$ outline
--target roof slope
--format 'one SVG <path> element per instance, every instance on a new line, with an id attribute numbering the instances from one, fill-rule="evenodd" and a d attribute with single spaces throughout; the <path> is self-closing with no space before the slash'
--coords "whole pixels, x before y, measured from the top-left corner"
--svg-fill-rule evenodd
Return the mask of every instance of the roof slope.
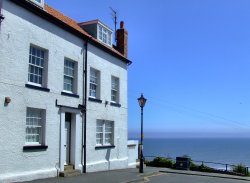
<path id="1" fill-rule="evenodd" d="M 123 54 L 122 54 L 118 51 L 117 50 L 102 43 L 100 41 L 93 37 L 89 34 L 82 28 L 80 27 L 76 21 L 66 16 L 60 12 L 46 4 L 45 4 L 44 8 L 46 12 L 62 22 L 73 28 L 81 33 L 86 36 L 93 41 L 101 45 L 107 49 L 108 49 L 116 54 L 117 54 L 122 57 L 126 59 Z M 129 62 L 131 62 L 130 60 Z"/>
<path id="2" fill-rule="evenodd" d="M 59 20 L 63 22 L 69 26 L 75 29 L 85 35 L 89 37 L 91 37 L 91 35 L 90 35 L 80 27 L 77 23 L 77 22 L 61 13 L 61 12 L 58 11 L 46 4 L 44 6 L 44 10 L 51 15 Z"/>
<path id="3" fill-rule="evenodd" d="M 76 21 L 66 16 L 62 13 L 53 8 L 46 4 L 44 5 L 44 9 L 38 7 L 29 1 L 27 0 L 10 0 L 13 2 L 23 7 L 33 13 L 60 27 L 69 32 L 74 34 L 83 39 L 87 40 L 94 45 L 98 47 L 104 51 L 116 57 L 126 63 L 129 64 L 133 63 L 129 60 L 122 54 L 113 47 L 110 47 L 99 41 L 86 32 L 85 30 L 80 27 Z"/>

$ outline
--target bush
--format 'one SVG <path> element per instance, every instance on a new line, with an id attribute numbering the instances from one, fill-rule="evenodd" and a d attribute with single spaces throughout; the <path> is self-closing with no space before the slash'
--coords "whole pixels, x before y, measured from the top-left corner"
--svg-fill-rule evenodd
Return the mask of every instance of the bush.
<path id="1" fill-rule="evenodd" d="M 236 173 L 243 175 L 247 175 L 248 174 L 247 169 L 247 167 L 246 166 L 242 164 L 237 164 L 239 165 L 235 165 L 233 168 L 233 172 Z"/>
<path id="2" fill-rule="evenodd" d="M 161 157 L 157 157 L 152 161 L 147 161 L 146 159 L 145 164 L 148 166 L 158 167 L 173 168 L 174 163 L 173 161 L 166 158 Z"/>
<path id="3" fill-rule="evenodd" d="M 190 170 L 194 171 L 209 172 L 216 172 L 216 170 L 215 169 L 205 165 L 203 163 L 200 165 L 198 165 L 194 163 L 191 161 L 190 166 Z"/>

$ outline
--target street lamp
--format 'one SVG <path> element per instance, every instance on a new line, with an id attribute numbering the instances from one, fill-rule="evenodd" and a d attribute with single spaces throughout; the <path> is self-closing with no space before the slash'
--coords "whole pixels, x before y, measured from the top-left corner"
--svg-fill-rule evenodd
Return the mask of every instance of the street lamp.
<path id="1" fill-rule="evenodd" d="M 141 109 L 141 139 L 139 149 L 140 163 L 139 168 L 139 172 L 142 173 L 143 173 L 143 107 L 144 107 L 147 100 L 146 97 L 145 99 L 142 93 L 140 98 L 138 98 L 139 107 L 140 105 Z"/>

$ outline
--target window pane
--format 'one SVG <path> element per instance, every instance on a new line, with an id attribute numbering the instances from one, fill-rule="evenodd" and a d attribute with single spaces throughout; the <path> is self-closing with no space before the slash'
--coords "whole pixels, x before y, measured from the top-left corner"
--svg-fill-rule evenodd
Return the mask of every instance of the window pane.
<path id="1" fill-rule="evenodd" d="M 65 60 L 64 65 L 64 90 L 73 92 L 74 78 L 74 62 L 69 60 Z"/>
<path id="2" fill-rule="evenodd" d="M 26 121 L 26 143 L 30 143 L 41 144 L 42 142 L 42 130 L 44 123 L 43 125 L 42 118 L 42 110 L 38 109 L 31 108 L 27 108 Z"/>
<path id="3" fill-rule="evenodd" d="M 97 119 L 96 128 L 96 143 L 99 145 L 109 145 L 113 144 L 113 140 L 114 126 L 112 121 L 98 120 Z"/>
<path id="4" fill-rule="evenodd" d="M 91 68 L 90 71 L 90 79 L 89 92 L 89 96 L 97 98 L 97 90 L 99 86 L 98 87 L 99 74 L 97 70 Z"/>
<path id="5" fill-rule="evenodd" d="M 43 72 L 44 66 L 44 56 L 45 52 L 42 49 L 31 46 L 30 48 L 29 63 L 28 77 L 28 81 L 31 82 L 36 83 L 42 85 Z"/>

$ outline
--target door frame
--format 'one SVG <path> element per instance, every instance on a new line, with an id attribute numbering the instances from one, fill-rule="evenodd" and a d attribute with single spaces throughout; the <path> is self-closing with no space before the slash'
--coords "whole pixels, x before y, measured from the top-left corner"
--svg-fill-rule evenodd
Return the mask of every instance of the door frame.
<path id="1" fill-rule="evenodd" d="M 75 169 L 79 169 L 80 170 L 82 169 L 81 162 L 81 152 L 78 152 L 81 146 L 80 140 L 81 134 L 81 122 L 80 109 L 74 109 L 66 107 L 61 107 L 59 112 L 60 116 L 60 129 L 59 154 L 59 168 L 61 172 L 64 171 L 64 164 L 66 161 L 66 155 L 65 146 L 64 146 L 66 141 L 65 136 L 65 113 L 71 113 L 70 133 L 70 139 L 71 137 L 70 144 L 70 159 L 69 163 L 75 167 Z"/>

